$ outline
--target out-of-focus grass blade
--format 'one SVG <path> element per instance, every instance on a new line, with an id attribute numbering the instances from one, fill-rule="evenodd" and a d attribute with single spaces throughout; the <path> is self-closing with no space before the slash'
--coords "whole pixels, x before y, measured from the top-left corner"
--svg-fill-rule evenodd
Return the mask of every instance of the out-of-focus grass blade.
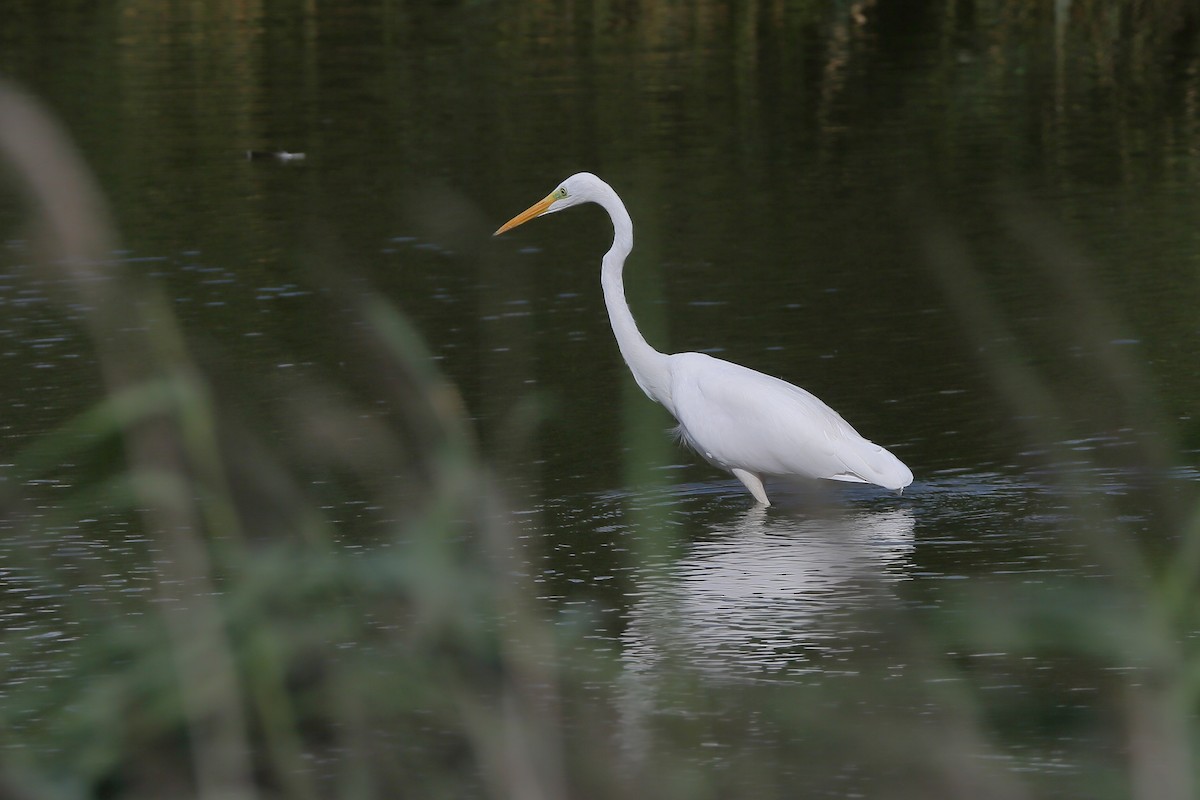
<path id="1" fill-rule="evenodd" d="M 139 421 L 157 415 L 169 413 L 178 406 L 181 387 L 178 381 L 168 376 L 145 381 L 107 396 L 93 407 L 75 417 L 57 429 L 37 439 L 17 454 L 13 461 L 10 476 L 17 483 L 34 479 L 58 467 L 65 461 L 106 441 L 120 436 L 125 428 Z"/>

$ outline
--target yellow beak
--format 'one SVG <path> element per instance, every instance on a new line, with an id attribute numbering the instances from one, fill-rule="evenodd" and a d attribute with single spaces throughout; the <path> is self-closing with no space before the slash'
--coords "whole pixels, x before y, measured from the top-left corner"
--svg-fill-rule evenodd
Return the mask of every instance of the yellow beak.
<path id="1" fill-rule="evenodd" d="M 557 198 L 552 193 L 524 211 L 514 217 L 495 231 L 494 236 L 499 235 L 532 219 L 545 213 L 549 207 Z"/>

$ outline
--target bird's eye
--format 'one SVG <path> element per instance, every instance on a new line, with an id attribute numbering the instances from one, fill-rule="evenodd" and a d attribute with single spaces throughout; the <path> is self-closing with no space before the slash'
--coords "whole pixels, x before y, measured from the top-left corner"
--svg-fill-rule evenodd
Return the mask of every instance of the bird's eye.
<path id="1" fill-rule="evenodd" d="M 559 187 L 555 194 L 558 199 L 565 199 L 568 195 L 567 190 L 563 187 Z"/>

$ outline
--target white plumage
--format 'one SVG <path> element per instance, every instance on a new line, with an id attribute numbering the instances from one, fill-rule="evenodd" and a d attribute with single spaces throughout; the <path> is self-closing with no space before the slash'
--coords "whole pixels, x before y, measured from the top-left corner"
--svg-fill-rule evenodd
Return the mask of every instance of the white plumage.
<path id="1" fill-rule="evenodd" d="M 662 404 L 678 420 L 680 437 L 710 463 L 737 476 L 760 504 L 770 505 L 762 480 L 768 476 L 794 476 L 875 484 L 896 491 L 912 483 L 912 472 L 890 452 L 859 435 L 839 414 L 805 389 L 737 364 L 700 353 L 661 354 L 646 343 L 637 328 L 624 297 L 622 270 L 633 243 L 632 221 L 619 197 L 606 183 L 588 172 L 569 177 L 545 198 L 497 229 L 497 235 L 536 217 L 590 201 L 607 209 L 614 226 L 614 243 L 603 259 L 601 280 L 610 320 L 619 348 L 638 385 L 653 400 Z"/>

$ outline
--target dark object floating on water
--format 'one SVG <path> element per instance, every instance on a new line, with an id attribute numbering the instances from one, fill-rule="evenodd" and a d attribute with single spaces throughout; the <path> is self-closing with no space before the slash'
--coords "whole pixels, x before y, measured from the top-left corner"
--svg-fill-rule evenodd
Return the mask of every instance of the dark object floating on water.
<path id="1" fill-rule="evenodd" d="M 249 160 L 266 160 L 270 159 L 282 161 L 291 161 L 304 160 L 306 156 L 305 153 L 295 153 L 284 151 L 264 151 L 248 150 L 245 157 Z"/>

